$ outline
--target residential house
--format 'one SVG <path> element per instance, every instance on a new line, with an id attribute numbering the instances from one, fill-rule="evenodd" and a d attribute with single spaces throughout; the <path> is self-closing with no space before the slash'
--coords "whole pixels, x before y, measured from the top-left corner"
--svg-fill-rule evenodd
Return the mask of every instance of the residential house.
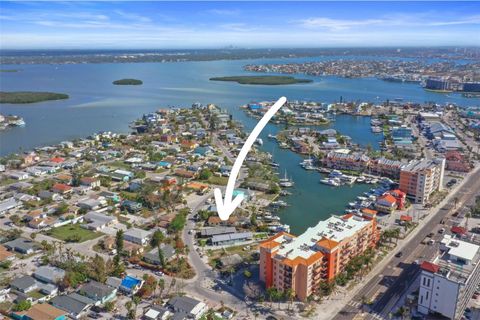
<path id="1" fill-rule="evenodd" d="M 65 311 L 55 307 L 47 303 L 43 303 L 39 304 L 35 304 L 29 309 L 25 311 L 11 313 L 11 317 L 14 319 L 21 320 L 66 320 L 67 313 Z"/>
<path id="2" fill-rule="evenodd" d="M 5 214 L 11 210 L 16 209 L 22 206 L 22 203 L 17 201 L 14 197 L 10 197 L 12 198 L 7 198 L 7 199 L 0 202 L 0 216 Z"/>
<path id="3" fill-rule="evenodd" d="M 139 212 L 142 208 L 142 204 L 138 202 L 128 200 L 124 200 L 121 204 L 121 207 L 126 210 L 130 213 L 134 213 Z"/>
<path id="4" fill-rule="evenodd" d="M 68 312 L 70 318 L 75 319 L 79 319 L 83 317 L 86 313 L 94 304 L 93 300 L 85 296 L 83 296 L 77 293 L 72 293 L 68 295 L 63 295 L 54 297 L 50 302 L 53 306 L 62 310 Z"/>
<path id="5" fill-rule="evenodd" d="M 240 233 L 235 233 L 219 235 L 212 236 L 210 240 L 211 244 L 215 246 L 219 246 L 236 244 L 237 243 L 246 241 L 254 239 L 253 238 L 253 234 L 250 232 L 238 232 Z"/>
<path id="6" fill-rule="evenodd" d="M 7 249 L 11 251 L 15 251 L 24 254 L 29 254 L 33 253 L 38 250 L 38 246 L 31 240 L 24 238 L 17 238 L 17 239 L 7 242 L 3 244 Z"/>
<path id="7" fill-rule="evenodd" d="M 1 262 L 6 261 L 13 261 L 15 258 L 15 254 L 11 252 L 9 252 L 5 246 L 1 245 L 0 246 L 0 260 Z"/>
<path id="8" fill-rule="evenodd" d="M 108 285 L 104 284 L 95 281 L 91 281 L 84 285 L 83 285 L 79 291 L 80 294 L 85 296 L 93 300 L 95 305 L 101 305 L 106 302 L 114 300 L 116 297 L 117 289 Z"/>
<path id="9" fill-rule="evenodd" d="M 88 187 L 94 189 L 92 188 L 100 187 L 101 184 L 100 179 L 92 177 L 84 177 L 80 179 L 80 185 Z"/>
<path id="10" fill-rule="evenodd" d="M 53 185 L 52 190 L 53 192 L 58 193 L 63 195 L 72 193 L 72 187 L 68 185 L 60 183 L 57 183 Z"/>
<path id="11" fill-rule="evenodd" d="M 176 296 L 169 300 L 167 304 L 176 314 L 185 315 L 186 318 L 195 319 L 199 319 L 208 311 L 208 307 L 205 303 L 195 299 L 185 296 Z"/>
<path id="12" fill-rule="evenodd" d="M 385 193 L 385 194 L 377 198 L 375 205 L 375 208 L 378 212 L 390 214 L 394 212 L 397 208 L 397 202 L 395 198 L 391 194 L 387 193 Z"/>
<path id="13" fill-rule="evenodd" d="M 119 290 L 127 294 L 132 295 L 136 293 L 143 285 L 145 280 L 139 279 L 133 276 L 128 275 L 123 278 L 121 283 L 119 287 Z"/>
<path id="14" fill-rule="evenodd" d="M 86 226 L 87 229 L 94 230 L 98 231 L 105 228 L 105 227 L 110 226 L 118 222 L 116 217 L 107 215 L 99 212 L 93 211 L 91 211 L 84 215 L 84 221 L 85 219 L 88 223 Z"/>
<path id="15" fill-rule="evenodd" d="M 124 240 L 127 241 L 142 245 L 144 245 L 148 243 L 152 234 L 152 232 L 137 228 L 131 228 L 124 232 Z"/>
<path id="16" fill-rule="evenodd" d="M 143 259 L 148 263 L 156 265 L 160 265 L 161 263 L 160 258 L 159 260 L 158 248 L 155 248 L 143 256 Z M 165 261 L 168 261 L 172 259 L 175 255 L 175 250 L 171 245 L 167 244 L 162 244 L 160 247 L 161 251 L 162 250 Z"/>
<path id="17" fill-rule="evenodd" d="M 65 276 L 66 274 L 64 270 L 56 267 L 46 266 L 40 266 L 33 274 L 33 276 L 38 280 L 47 283 L 55 284 L 62 280 Z"/>

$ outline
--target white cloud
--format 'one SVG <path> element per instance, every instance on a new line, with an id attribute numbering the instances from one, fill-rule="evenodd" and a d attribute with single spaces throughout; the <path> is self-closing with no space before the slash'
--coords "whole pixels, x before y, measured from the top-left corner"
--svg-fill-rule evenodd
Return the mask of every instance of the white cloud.
<path id="1" fill-rule="evenodd" d="M 480 24 L 480 15 L 475 15 L 454 19 L 447 19 L 438 15 L 432 16 L 424 14 L 413 15 L 399 14 L 395 14 L 390 16 L 376 19 L 352 19 L 348 20 L 325 17 L 313 17 L 292 21 L 292 23 L 304 28 L 313 30 L 317 29 L 321 29 L 333 31 L 342 31 L 356 28 L 369 27 L 416 27 L 420 26 L 429 27 L 452 26 L 457 25 L 475 25 Z"/>

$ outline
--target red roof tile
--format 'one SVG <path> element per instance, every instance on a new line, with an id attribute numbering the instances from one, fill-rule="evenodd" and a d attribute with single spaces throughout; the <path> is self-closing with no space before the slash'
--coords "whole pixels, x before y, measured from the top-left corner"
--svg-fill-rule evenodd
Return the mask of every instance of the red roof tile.
<path id="1" fill-rule="evenodd" d="M 435 264 L 430 262 L 424 261 L 421 265 L 420 267 L 421 269 L 429 272 L 434 273 L 438 272 L 440 268 L 439 266 Z"/>

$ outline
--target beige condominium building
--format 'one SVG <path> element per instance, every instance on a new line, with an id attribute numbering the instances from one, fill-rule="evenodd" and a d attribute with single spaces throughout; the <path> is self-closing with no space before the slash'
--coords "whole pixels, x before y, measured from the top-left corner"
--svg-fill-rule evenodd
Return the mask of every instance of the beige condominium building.
<path id="1" fill-rule="evenodd" d="M 441 158 L 437 158 L 433 159 L 426 159 L 415 161 L 413 161 L 406 165 L 401 169 L 400 176 L 399 189 L 407 194 L 407 197 L 415 203 L 423 204 L 427 202 L 434 191 L 442 190 L 445 165 L 445 159 Z"/>

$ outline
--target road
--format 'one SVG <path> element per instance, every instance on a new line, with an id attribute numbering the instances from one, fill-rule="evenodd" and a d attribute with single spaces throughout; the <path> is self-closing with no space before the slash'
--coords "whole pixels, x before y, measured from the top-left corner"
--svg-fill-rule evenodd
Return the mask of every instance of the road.
<path id="1" fill-rule="evenodd" d="M 373 276 L 355 295 L 350 301 L 333 319 L 338 320 L 349 319 L 353 319 L 356 315 L 366 310 L 361 301 L 369 300 L 373 301 L 364 319 L 385 319 L 402 296 L 405 291 L 412 280 L 414 280 L 419 271 L 419 266 L 413 262 L 417 261 L 430 260 L 437 252 L 437 244 L 433 245 L 424 245 L 420 243 L 432 230 L 435 234 L 435 239 L 439 240 L 441 236 L 435 231 L 440 227 L 442 221 L 463 206 L 471 202 L 475 195 L 480 194 L 480 170 L 476 170 L 469 177 L 461 187 L 456 192 L 452 192 L 446 200 L 451 199 L 455 196 L 458 197 L 458 203 L 456 209 L 453 204 L 446 201 L 436 211 L 432 213 L 429 221 L 412 232 L 412 238 L 400 245 L 386 258 L 388 262 L 383 265 Z M 400 259 L 392 255 L 402 250 L 403 255 Z"/>

